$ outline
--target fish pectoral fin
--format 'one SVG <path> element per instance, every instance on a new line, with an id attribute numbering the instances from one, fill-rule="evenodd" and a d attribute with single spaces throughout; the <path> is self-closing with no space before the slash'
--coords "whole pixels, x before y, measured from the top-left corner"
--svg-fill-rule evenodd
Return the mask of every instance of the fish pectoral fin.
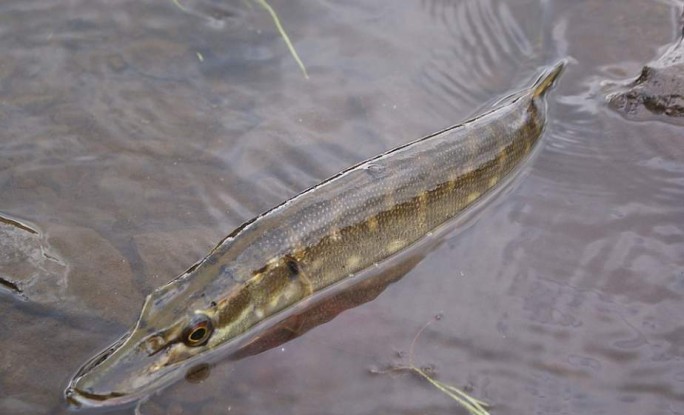
<path id="1" fill-rule="evenodd" d="M 303 289 L 303 298 L 305 298 L 311 296 L 314 292 L 314 288 L 313 284 L 306 274 L 302 273 L 299 276 L 299 282 Z"/>

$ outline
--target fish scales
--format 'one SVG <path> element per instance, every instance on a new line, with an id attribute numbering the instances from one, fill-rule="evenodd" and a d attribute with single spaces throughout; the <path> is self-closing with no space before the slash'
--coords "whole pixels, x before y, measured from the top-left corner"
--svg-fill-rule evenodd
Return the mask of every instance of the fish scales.
<path id="1" fill-rule="evenodd" d="M 306 299 L 313 294 L 403 250 L 478 201 L 503 181 L 531 152 L 541 135 L 545 122 L 544 94 L 562 70 L 561 63 L 546 73 L 533 87 L 516 95 L 505 104 L 470 121 L 392 150 L 350 168 L 246 223 L 227 237 L 206 257 L 178 278 L 148 296 L 137 325 L 127 338 L 85 366 L 74 378 L 67 392 L 68 398 L 79 403 L 119 399 L 148 390 L 174 368 L 207 350 L 214 349 L 247 331 L 262 320 Z M 209 334 L 206 341 L 197 334 L 198 345 L 187 329 L 211 327 L 194 333 Z M 198 315 L 202 320 L 200 326 L 192 326 Z"/>
<path id="2" fill-rule="evenodd" d="M 369 266 L 406 247 L 478 200 L 527 155 L 539 136 L 543 122 L 528 106 L 513 105 L 484 116 L 472 122 L 419 141 L 361 164 L 297 197 L 285 206 L 276 209 L 258 219 L 261 223 L 245 229 L 219 249 L 220 263 L 231 266 L 234 274 L 242 275 L 246 284 L 243 289 L 263 290 L 262 283 L 252 289 L 249 278 L 261 279 L 264 272 L 276 272 L 282 265 L 280 258 L 290 255 L 298 260 L 301 274 L 307 275 L 313 290 L 317 290 Z M 283 229 L 290 229 L 293 236 L 288 240 L 282 237 Z M 491 124 L 498 124 L 502 133 L 492 134 Z M 427 218 L 423 226 L 416 226 L 423 215 Z M 264 269 L 264 259 L 273 261 Z"/>
<path id="3" fill-rule="evenodd" d="M 219 257 L 217 266 L 228 266 L 232 275 L 239 275 L 238 281 L 215 281 L 215 292 L 226 292 L 227 285 L 234 286 L 232 295 L 218 301 L 225 311 L 219 314 L 217 326 L 223 336 L 232 336 L 247 329 L 260 320 L 321 289 L 361 270 L 407 247 L 478 200 L 527 155 L 540 135 L 543 122 L 527 105 L 512 105 L 498 111 L 490 113 L 472 122 L 446 131 L 370 160 L 302 194 L 287 204 L 268 213 L 224 243 L 214 254 Z M 290 269 L 286 265 L 286 256 L 297 262 L 298 274 L 292 278 Z M 239 298 L 239 304 L 223 305 Z M 195 273 L 203 272 L 201 263 Z M 282 289 L 283 285 L 293 285 L 287 290 Z M 244 317 L 236 321 L 236 314 Z"/>

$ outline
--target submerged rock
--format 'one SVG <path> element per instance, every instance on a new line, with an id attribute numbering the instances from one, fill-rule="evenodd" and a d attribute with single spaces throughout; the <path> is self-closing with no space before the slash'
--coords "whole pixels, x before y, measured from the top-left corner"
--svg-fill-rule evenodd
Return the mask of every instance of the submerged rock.
<path id="1" fill-rule="evenodd" d="M 683 40 L 684 33 L 681 33 L 678 41 L 674 44 L 659 58 L 644 66 L 638 78 L 628 84 L 619 86 L 617 90 L 607 96 L 608 103 L 614 109 L 631 118 L 640 119 L 652 118 L 652 114 L 661 115 L 678 118 L 684 116 L 684 49 Z M 684 118 L 678 120 L 678 123 L 684 122 Z"/>
<path id="2" fill-rule="evenodd" d="M 66 284 L 66 266 L 59 256 L 53 252 L 42 234 L 29 226 L 20 222 L 0 216 L 0 290 L 10 293 L 21 299 L 44 303 L 58 300 L 63 297 Z"/>
<path id="3" fill-rule="evenodd" d="M 94 229 L 76 226 L 68 226 L 51 224 L 47 229 L 49 243 L 63 258 L 67 259 L 69 267 L 67 275 L 68 283 L 67 294 L 72 302 L 79 305 L 81 312 L 115 322 L 128 324 L 135 320 L 145 295 L 137 289 L 134 275 L 129 261 L 111 241 Z"/>

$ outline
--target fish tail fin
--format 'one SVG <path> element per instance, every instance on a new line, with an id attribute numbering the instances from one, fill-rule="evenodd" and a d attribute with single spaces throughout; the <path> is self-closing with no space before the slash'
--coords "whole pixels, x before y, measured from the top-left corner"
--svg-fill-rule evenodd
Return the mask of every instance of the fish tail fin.
<path id="1" fill-rule="evenodd" d="M 545 71 L 539 78 L 532 88 L 532 98 L 536 98 L 543 97 L 548 90 L 554 85 L 556 81 L 563 71 L 566 65 L 567 61 L 564 59 L 558 62 L 554 65 Z"/>

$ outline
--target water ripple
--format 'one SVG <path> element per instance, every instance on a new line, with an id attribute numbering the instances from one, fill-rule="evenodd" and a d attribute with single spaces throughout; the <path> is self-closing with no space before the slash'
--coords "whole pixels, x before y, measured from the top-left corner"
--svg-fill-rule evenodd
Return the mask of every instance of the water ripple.
<path id="1" fill-rule="evenodd" d="M 520 18 L 516 17 L 508 3 L 495 0 L 469 0 L 458 2 L 448 2 L 432 0 L 425 0 L 423 4 L 430 16 L 443 27 L 452 40 L 448 46 L 433 49 L 431 60 L 426 62 L 420 75 L 420 84 L 434 96 L 438 97 L 441 104 L 452 107 L 464 104 L 474 108 L 511 88 L 511 79 L 519 79 L 531 72 L 530 62 L 539 62 L 539 42 L 530 40 L 539 35 L 527 33 Z"/>

